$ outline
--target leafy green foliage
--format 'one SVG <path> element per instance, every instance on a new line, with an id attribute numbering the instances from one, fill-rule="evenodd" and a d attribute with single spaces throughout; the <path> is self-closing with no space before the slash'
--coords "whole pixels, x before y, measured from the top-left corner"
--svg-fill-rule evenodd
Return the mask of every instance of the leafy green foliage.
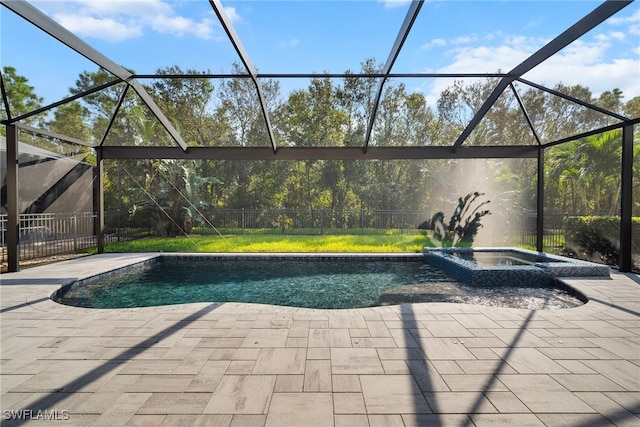
<path id="1" fill-rule="evenodd" d="M 601 262 L 610 265 L 618 265 L 620 248 L 619 241 L 620 230 L 619 232 L 620 217 L 616 216 L 570 216 L 565 218 L 565 250 L 579 258 L 592 261 Z M 640 237 L 640 217 L 634 217 L 632 223 L 632 240 L 637 242 Z"/>
<path id="2" fill-rule="evenodd" d="M 4 66 L 1 71 L 2 83 L 8 102 L 8 106 L 0 100 L 0 120 L 4 120 L 10 117 L 15 118 L 41 107 L 43 99 L 36 94 L 34 87 L 28 84 L 28 79 L 18 74 L 15 67 L 8 66 Z M 36 117 L 30 117 L 24 123 L 34 126 L 39 125 L 41 120 Z M 0 135 L 5 135 L 6 130 L 4 126 L 0 126 Z"/>
<path id="3" fill-rule="evenodd" d="M 478 199 L 485 193 L 473 192 L 459 198 L 458 203 L 448 223 L 444 222 L 445 215 L 441 212 L 435 213 L 430 221 L 425 221 L 417 227 L 420 229 L 427 230 L 431 230 L 435 239 L 439 240 L 443 246 L 471 246 L 481 226 L 481 218 L 490 214 L 490 210 L 480 209 L 491 201 L 478 201 Z"/>
<path id="4" fill-rule="evenodd" d="M 175 222 L 182 230 L 215 217 L 217 208 L 260 208 L 392 210 L 422 211 L 439 199 L 468 192 L 468 187 L 457 185 L 465 179 L 467 160 L 329 160 L 247 161 L 199 160 L 161 164 L 153 160 L 129 160 L 105 161 L 105 208 L 110 211 L 139 212 L 155 217 L 161 234 L 180 234 L 176 227 L 160 223 Z M 255 87 L 239 63 L 232 70 L 239 78 L 210 79 L 205 76 L 189 79 L 174 76 L 195 75 L 201 72 L 173 66 L 157 70 L 158 79 L 144 80 L 145 88 L 190 147 L 269 147 L 269 137 Z M 376 78 L 332 78 L 320 75 L 309 80 L 308 86 L 282 96 L 279 81 L 261 78 L 261 85 L 278 147 L 362 147 L 378 83 Z M 123 83 L 113 84 L 115 77 L 103 70 L 81 72 L 69 94 L 91 93 L 23 121 L 95 144 L 137 146 L 169 146 L 176 145 L 141 99 Z M 369 143 L 375 147 L 451 145 L 498 82 L 493 78 L 454 82 L 443 90 L 434 108 L 421 91 L 413 91 L 400 81 L 387 81 Z M 620 131 L 613 131 L 545 149 L 545 194 L 547 210 L 572 214 L 617 214 L 620 196 Z M 513 82 L 542 143 L 577 132 L 611 124 L 610 117 L 546 92 Z M 493 221 L 506 222 L 536 207 L 536 163 L 530 159 L 486 160 L 486 179 L 495 181 L 491 191 L 474 184 L 474 188 L 491 194 L 495 204 Z M 505 91 L 463 144 L 469 145 L 537 144 L 513 91 Z M 623 103 L 624 96 L 618 88 L 594 96 L 586 86 L 558 84 L 552 89 L 636 119 L 640 114 L 640 96 Z M 38 107 L 42 101 L 28 81 L 10 66 L 1 70 L 12 118 Z M 446 243 L 466 244 L 475 237 L 473 218 L 466 224 L 455 218 L 439 231 Z M 370 58 L 361 64 L 360 75 L 372 75 L 384 68 Z M 634 167 L 634 188 L 640 192 L 640 167 Z M 640 143 L 635 146 L 636 162 L 640 160 Z M 21 141 L 29 143 L 27 132 L 21 132 Z M 67 154 L 69 150 L 64 146 L 56 151 Z M 634 212 L 640 212 L 640 202 L 635 203 Z M 332 226 L 341 226 L 339 218 Z"/>
<path id="5" fill-rule="evenodd" d="M 569 212 L 573 214 L 590 215 L 614 215 L 618 210 L 620 199 L 621 132 L 617 130 L 588 137 L 556 146 L 549 150 L 545 167 L 545 173 L 548 182 L 556 183 L 547 194 L 559 205 L 561 212 Z"/>

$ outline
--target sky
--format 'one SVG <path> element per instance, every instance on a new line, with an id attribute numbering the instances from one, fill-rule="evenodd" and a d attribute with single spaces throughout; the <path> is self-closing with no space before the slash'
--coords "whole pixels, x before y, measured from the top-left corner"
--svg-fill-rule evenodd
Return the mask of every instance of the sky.
<path id="1" fill-rule="evenodd" d="M 380 65 L 386 61 L 407 13 L 409 2 L 401 0 L 301 1 L 230 1 L 220 0 L 250 59 L 259 73 L 342 73 L 348 70 L 359 72 L 363 61 L 373 58 Z M 598 6 L 601 1 L 541 1 L 440 0 L 425 2 L 392 69 L 394 73 L 488 73 L 510 70 Z M 154 74 L 156 70 L 178 65 L 184 70 L 229 74 L 239 59 L 207 0 L 74 0 L 68 1 L 34 0 L 30 2 L 113 61 L 140 74 Z M 640 2 L 635 2 L 524 76 L 535 83 L 552 86 L 557 83 L 586 85 L 597 96 L 604 91 L 621 88 L 626 101 L 640 95 Z M 4 8 L 0 6 L 0 65 L 15 67 L 49 104 L 66 96 L 81 71 L 97 71 L 96 66 Z M 433 105 L 441 90 L 452 82 L 448 79 L 421 79 L 403 80 L 409 91 L 422 91 Z M 309 79 L 282 79 L 283 92 L 308 86 Z"/>

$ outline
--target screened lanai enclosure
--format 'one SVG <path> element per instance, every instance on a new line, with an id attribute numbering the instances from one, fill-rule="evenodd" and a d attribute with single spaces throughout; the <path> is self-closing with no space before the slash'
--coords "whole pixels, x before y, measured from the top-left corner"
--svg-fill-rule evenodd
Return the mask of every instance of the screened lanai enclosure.
<path id="1" fill-rule="evenodd" d="M 9 271 L 18 271 L 21 261 L 33 256 L 72 252 L 92 246 L 102 253 L 107 243 L 149 236 L 239 233 L 317 234 L 334 233 L 418 233 L 440 211 L 449 216 L 464 195 L 476 195 L 478 204 L 487 209 L 474 246 L 522 246 L 608 264 L 625 271 L 640 270 L 640 210 L 639 187 L 640 57 L 640 7 L 632 1 L 467 2 L 463 1 L 117 1 L 0 1 L 2 82 L 2 210 L 0 214 L 2 259 Z"/>

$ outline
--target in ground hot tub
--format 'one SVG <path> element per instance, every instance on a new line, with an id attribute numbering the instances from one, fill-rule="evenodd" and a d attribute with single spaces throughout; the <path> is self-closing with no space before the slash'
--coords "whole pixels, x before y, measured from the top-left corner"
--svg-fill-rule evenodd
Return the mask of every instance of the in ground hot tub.
<path id="1" fill-rule="evenodd" d="M 602 265 L 555 255 L 514 248 L 424 248 L 426 262 L 441 269 L 455 279 L 470 285 L 483 286 L 512 286 L 516 284 L 524 286 L 548 286 L 553 284 L 558 277 L 610 277 L 610 266 Z"/>

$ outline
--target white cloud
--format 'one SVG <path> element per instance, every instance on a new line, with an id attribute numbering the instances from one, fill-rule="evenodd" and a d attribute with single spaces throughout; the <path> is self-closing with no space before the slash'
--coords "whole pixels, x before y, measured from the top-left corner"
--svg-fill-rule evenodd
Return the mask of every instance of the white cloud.
<path id="1" fill-rule="evenodd" d="M 589 41 L 578 40 L 523 76 L 524 78 L 543 85 L 553 86 L 558 83 L 569 85 L 586 85 L 595 96 L 599 96 L 602 92 L 618 88 L 622 90 L 626 101 L 640 94 L 640 68 L 639 47 L 613 54 L 612 50 L 625 37 L 624 33 L 611 32 L 595 36 Z M 468 45 L 454 45 L 450 42 L 441 43 L 441 46 L 451 47 L 442 58 L 451 58 L 450 63 L 428 72 L 445 73 L 491 73 L 499 71 L 507 72 L 519 64 L 543 46 L 547 41 L 542 39 L 519 36 L 504 36 L 491 43 Z M 442 90 L 454 83 L 452 79 L 436 79 L 429 88 L 422 88 L 430 105 L 434 106 Z M 488 40 L 487 36 L 482 36 L 481 40 Z"/>
<path id="2" fill-rule="evenodd" d="M 450 41 L 451 44 L 456 45 L 462 45 L 471 43 L 477 40 L 478 38 L 477 36 L 472 34 L 473 35 L 460 36 L 455 38 Z"/>
<path id="3" fill-rule="evenodd" d="M 54 19 L 70 31 L 76 34 L 86 36 L 100 38 L 112 42 L 119 42 L 128 39 L 138 37 L 142 35 L 142 28 L 139 24 L 118 22 L 116 20 L 108 18 L 98 19 L 89 16 L 73 15 L 54 15 Z"/>
<path id="4" fill-rule="evenodd" d="M 282 41 L 279 45 L 280 48 L 283 49 L 291 48 L 297 46 L 300 42 L 300 40 L 296 38 L 294 38 L 287 41 Z"/>
<path id="5" fill-rule="evenodd" d="M 237 8 L 231 7 L 223 7 L 224 11 L 232 23 L 240 22 L 241 18 L 236 9 Z"/>
<path id="6" fill-rule="evenodd" d="M 178 9 L 160 0 L 74 0 L 66 2 L 54 2 L 42 1 L 36 3 L 37 7 L 48 13 L 58 22 L 79 36 L 90 37 L 115 42 L 142 36 L 147 29 L 160 33 L 181 36 L 189 36 L 205 39 L 212 39 L 218 32 L 219 25 L 212 10 L 203 16 L 191 17 L 180 15 Z M 225 11 L 233 22 L 239 20 L 239 16 L 234 8 L 226 8 Z"/>
<path id="7" fill-rule="evenodd" d="M 488 73 L 492 73 L 500 70 L 504 72 L 508 71 L 513 68 L 533 53 L 543 42 L 539 40 L 534 40 L 519 36 L 504 37 L 501 45 L 481 45 L 464 46 L 460 45 L 462 39 L 471 40 L 475 38 L 471 37 L 466 38 L 460 37 L 456 39 L 456 46 L 448 52 L 449 56 L 454 56 L 453 62 L 441 68 L 438 72 L 449 73 L 469 73 L 473 72 Z M 487 36 L 482 38 L 490 40 Z"/>
<path id="8" fill-rule="evenodd" d="M 432 48 L 433 47 L 440 47 L 445 46 L 447 45 L 447 41 L 445 39 L 441 38 L 436 38 L 422 45 L 421 48 L 423 50 L 428 50 Z"/>
<path id="9" fill-rule="evenodd" d="M 605 22 L 614 26 L 626 26 L 626 31 L 630 34 L 636 35 L 640 35 L 640 10 L 638 10 L 630 16 L 624 17 L 613 17 Z"/>
<path id="10" fill-rule="evenodd" d="M 412 0 L 378 0 L 384 3 L 384 7 L 387 9 L 402 7 L 407 4 Z"/>
<path id="11" fill-rule="evenodd" d="M 624 32 L 612 32 L 611 34 L 610 32 L 610 37 L 617 40 L 623 40 L 627 37 L 626 36 Z"/>
<path id="12" fill-rule="evenodd" d="M 617 31 L 613 31 L 615 32 L 605 33 L 601 33 L 594 36 L 594 39 L 600 42 L 623 41 L 626 37 L 625 33 Z"/>
<path id="13" fill-rule="evenodd" d="M 160 0 L 109 0 L 105 1 L 99 0 L 77 0 L 89 10 L 94 10 L 98 13 L 113 14 L 121 14 L 125 13 L 129 15 L 140 17 L 145 17 L 151 15 L 169 15 L 173 14 L 172 7 L 167 3 L 165 3 Z"/>
<path id="14" fill-rule="evenodd" d="M 640 94 L 640 81 L 638 77 L 640 72 L 640 60 L 628 58 L 619 58 L 608 61 L 600 60 L 576 61 L 576 52 L 567 55 L 559 54 L 528 73 L 522 77 L 541 84 L 554 85 L 560 82 L 566 85 L 575 85 L 579 84 L 588 86 L 594 96 L 599 96 L 602 92 L 618 88 L 624 93 L 626 101 Z M 584 52 L 594 51 L 586 47 Z"/>
<path id="15" fill-rule="evenodd" d="M 190 34 L 203 39 L 208 39 L 212 37 L 213 33 L 213 22 L 207 18 L 199 22 L 195 22 L 187 18 L 179 16 L 174 16 L 170 17 L 165 15 L 159 15 L 150 20 L 149 24 L 152 29 L 160 33 L 173 34 L 173 35 L 182 36 Z"/>

